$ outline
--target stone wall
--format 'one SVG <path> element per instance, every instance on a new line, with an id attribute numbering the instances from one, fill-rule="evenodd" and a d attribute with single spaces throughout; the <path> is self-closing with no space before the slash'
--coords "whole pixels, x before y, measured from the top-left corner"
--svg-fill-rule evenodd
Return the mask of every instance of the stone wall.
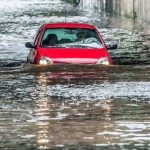
<path id="1" fill-rule="evenodd" d="M 106 7 L 107 5 L 111 5 L 111 7 L 113 7 L 113 11 L 112 13 L 116 15 L 118 15 L 129 18 L 133 18 L 133 19 L 146 22 L 150 22 L 150 0 L 111 0 L 113 1 L 113 5 L 112 4 L 106 3 Z M 107 0 L 105 1 L 107 2 Z"/>
<path id="2" fill-rule="evenodd" d="M 80 5 L 87 9 L 87 8 L 91 10 L 96 8 L 100 11 L 105 11 L 111 14 L 112 15 L 116 15 L 124 17 L 131 18 L 136 20 L 141 21 L 148 23 L 150 23 L 150 0 L 80 0 Z"/>

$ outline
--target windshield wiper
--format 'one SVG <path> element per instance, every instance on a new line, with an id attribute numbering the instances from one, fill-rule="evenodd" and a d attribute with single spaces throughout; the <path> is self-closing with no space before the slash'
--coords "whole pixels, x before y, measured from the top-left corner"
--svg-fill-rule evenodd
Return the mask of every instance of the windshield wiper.
<path id="1" fill-rule="evenodd" d="M 50 46 L 52 45 L 48 45 L 46 46 L 41 46 L 43 47 L 56 48 L 62 48 L 67 46 L 60 45 L 56 45 Z"/>
<path id="2" fill-rule="evenodd" d="M 86 45 L 65 45 L 65 47 L 76 48 L 96 48 L 98 47 L 94 47 Z"/>

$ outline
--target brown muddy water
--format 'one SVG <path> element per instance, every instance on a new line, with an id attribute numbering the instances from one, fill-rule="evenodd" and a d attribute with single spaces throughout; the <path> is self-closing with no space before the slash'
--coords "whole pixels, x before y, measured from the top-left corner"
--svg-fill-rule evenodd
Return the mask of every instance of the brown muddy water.
<path id="1" fill-rule="evenodd" d="M 46 149 L 73 150 L 122 150 L 129 149 L 146 150 L 150 149 L 150 90 L 149 39 L 149 33 L 138 27 L 131 26 L 131 28 L 122 26 L 119 28 L 114 27 L 114 21 L 111 25 L 112 16 L 110 19 L 107 15 L 102 15 L 99 11 L 92 8 L 86 10 L 80 2 L 79 5 L 65 2 L 66 1 L 55 0 L 51 1 L 47 0 L 40 1 L 40 0 L 31 1 L 23 0 L 10 0 L 9 2 L 2 0 L 0 8 L 0 49 L 1 53 L 0 58 L 0 150 L 24 150 L 37 149 L 42 150 Z M 26 64 L 25 62 L 28 51 L 24 46 L 25 41 L 31 41 L 36 31 L 41 24 L 48 22 L 62 21 L 66 18 L 64 17 L 67 11 L 67 21 L 75 21 L 92 23 L 98 27 L 107 43 L 115 41 L 118 45 L 118 49 L 109 51 L 115 65 L 110 66 L 88 65 L 64 65 L 42 66 Z"/>
<path id="2" fill-rule="evenodd" d="M 109 149 L 149 149 L 150 133 L 150 111 L 149 113 L 150 105 L 150 94 L 149 90 L 150 84 L 149 80 L 150 66 L 144 66 L 96 66 L 89 65 L 85 66 L 79 65 L 56 65 L 47 67 L 26 65 L 12 70 L 7 68 L 3 69 L 0 76 L 1 80 L 0 101 L 1 99 L 0 114 L 0 148 L 3 149 L 59 149 Z"/>

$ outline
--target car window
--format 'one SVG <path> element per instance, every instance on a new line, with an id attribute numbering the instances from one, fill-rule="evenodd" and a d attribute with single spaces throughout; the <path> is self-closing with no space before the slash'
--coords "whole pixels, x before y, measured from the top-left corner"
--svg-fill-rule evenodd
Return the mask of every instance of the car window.
<path id="1" fill-rule="evenodd" d="M 46 28 L 41 41 L 41 46 L 46 47 L 52 46 L 67 47 L 89 47 L 102 48 L 103 46 L 102 42 L 98 34 L 95 29 L 81 28 Z"/>

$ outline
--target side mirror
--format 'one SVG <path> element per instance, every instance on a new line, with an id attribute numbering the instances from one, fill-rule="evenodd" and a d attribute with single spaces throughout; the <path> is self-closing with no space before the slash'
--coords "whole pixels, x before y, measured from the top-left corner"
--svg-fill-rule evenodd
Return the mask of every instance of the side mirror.
<path id="1" fill-rule="evenodd" d="M 36 46 L 34 44 L 30 42 L 26 42 L 25 45 L 27 48 L 36 48 Z"/>
<path id="2" fill-rule="evenodd" d="M 117 44 L 110 44 L 106 45 L 106 46 L 108 50 L 113 49 L 117 49 Z"/>

